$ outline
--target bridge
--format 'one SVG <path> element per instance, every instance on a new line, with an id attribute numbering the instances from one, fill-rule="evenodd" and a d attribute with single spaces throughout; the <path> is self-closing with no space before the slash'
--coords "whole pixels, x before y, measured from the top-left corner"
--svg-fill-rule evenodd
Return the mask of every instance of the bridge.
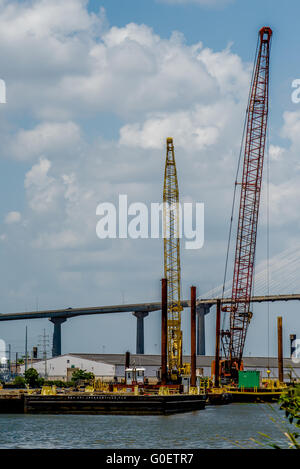
<path id="1" fill-rule="evenodd" d="M 8 321 L 38 319 L 49 319 L 54 325 L 52 352 L 53 356 L 61 355 L 61 324 L 73 317 L 100 314 L 131 313 L 137 318 L 136 341 L 136 354 L 144 354 L 144 318 L 148 316 L 150 312 L 161 310 L 161 302 L 149 302 L 151 303 L 129 304 L 123 305 L 103 306 L 49 310 L 0 314 L 0 321 Z M 217 303 L 217 298 L 206 299 L 198 298 L 197 301 L 197 355 L 205 355 L 205 316 L 210 312 L 210 308 Z M 252 303 L 287 301 L 291 301 L 300 300 L 300 294 L 284 295 L 253 296 L 251 300 Z M 184 309 L 190 306 L 190 300 L 185 300 L 180 303 Z M 231 303 L 231 298 L 223 298 L 222 303 Z"/>

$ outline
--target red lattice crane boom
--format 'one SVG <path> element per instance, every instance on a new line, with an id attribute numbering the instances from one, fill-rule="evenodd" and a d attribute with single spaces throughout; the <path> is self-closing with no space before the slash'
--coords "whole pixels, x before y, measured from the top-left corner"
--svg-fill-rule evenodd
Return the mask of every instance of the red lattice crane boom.
<path id="1" fill-rule="evenodd" d="M 246 118 L 246 129 L 244 151 L 244 157 L 239 211 L 232 290 L 232 303 L 226 306 L 222 310 L 230 312 L 230 331 L 222 331 L 222 340 L 227 366 L 228 373 L 233 379 L 238 369 L 241 369 L 243 352 L 247 331 L 252 315 L 250 311 L 250 300 L 252 292 L 257 230 L 262 178 L 267 126 L 268 110 L 269 66 L 270 46 L 272 31 L 269 27 L 263 27 L 259 32 L 259 44 L 256 61 L 254 67 Z"/>

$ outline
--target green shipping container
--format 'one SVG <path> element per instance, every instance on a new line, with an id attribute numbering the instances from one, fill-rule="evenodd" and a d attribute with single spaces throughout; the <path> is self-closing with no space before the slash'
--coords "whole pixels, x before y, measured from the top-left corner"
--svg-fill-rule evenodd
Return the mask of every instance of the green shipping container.
<path id="1" fill-rule="evenodd" d="M 260 384 L 260 372 L 258 371 L 254 371 L 250 370 L 252 371 L 239 371 L 238 382 L 238 387 L 241 388 L 241 387 L 246 388 L 255 388 L 255 387 L 259 388 Z"/>

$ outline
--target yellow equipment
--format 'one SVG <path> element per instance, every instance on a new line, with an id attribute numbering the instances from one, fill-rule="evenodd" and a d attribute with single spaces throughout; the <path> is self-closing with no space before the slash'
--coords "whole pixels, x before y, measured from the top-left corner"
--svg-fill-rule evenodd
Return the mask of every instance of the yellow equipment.
<path id="1" fill-rule="evenodd" d="M 270 389 L 274 390 L 281 389 L 283 390 L 287 388 L 287 385 L 283 383 L 276 379 L 264 378 L 262 378 L 262 387 L 266 389 Z"/>
<path id="2" fill-rule="evenodd" d="M 108 383 L 104 383 L 101 379 L 94 379 L 93 386 L 95 392 L 102 393 L 109 392 L 109 387 Z"/>
<path id="3" fill-rule="evenodd" d="M 42 386 L 41 393 L 41 395 L 55 395 L 57 394 L 56 390 L 56 386 L 55 385 L 51 386 L 44 385 L 46 386 Z"/>
<path id="4" fill-rule="evenodd" d="M 173 140 L 172 138 L 167 138 L 166 145 L 166 158 L 164 179 L 163 200 L 164 255 L 164 275 L 168 282 L 168 308 L 167 331 L 168 367 L 168 374 L 170 381 L 177 381 L 182 371 L 182 346 L 181 313 L 182 309 L 180 298 L 181 269 L 180 268 L 180 228 L 179 224 L 180 220 L 179 194 Z"/>
<path id="5" fill-rule="evenodd" d="M 167 395 L 171 394 L 169 392 L 169 388 L 166 386 L 161 386 L 159 389 L 159 390 L 158 394 L 161 395 Z"/>
<path id="6" fill-rule="evenodd" d="M 192 395 L 197 395 L 199 394 L 199 390 L 198 390 L 197 386 L 193 387 L 190 387 L 189 390 L 189 394 Z"/>
<path id="7" fill-rule="evenodd" d="M 84 390 L 86 393 L 93 393 L 94 391 L 94 386 L 92 385 L 87 385 Z"/>

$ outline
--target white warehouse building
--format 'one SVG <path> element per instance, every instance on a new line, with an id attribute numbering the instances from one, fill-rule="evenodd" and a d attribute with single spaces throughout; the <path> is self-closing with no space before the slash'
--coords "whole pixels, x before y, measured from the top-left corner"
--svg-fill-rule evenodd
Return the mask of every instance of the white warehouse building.
<path id="1" fill-rule="evenodd" d="M 45 377 L 45 374 L 49 380 L 61 380 L 66 381 L 71 379 L 73 371 L 79 369 L 91 372 L 98 378 L 108 377 L 113 379 L 115 375 L 115 365 L 109 364 L 102 361 L 87 359 L 78 354 L 68 354 L 50 358 L 46 360 L 46 367 L 45 364 L 45 360 L 39 360 L 32 363 L 29 359 L 27 367 L 36 369 L 40 376 Z M 25 365 L 21 365 L 19 373 L 24 374 L 25 370 Z"/>

